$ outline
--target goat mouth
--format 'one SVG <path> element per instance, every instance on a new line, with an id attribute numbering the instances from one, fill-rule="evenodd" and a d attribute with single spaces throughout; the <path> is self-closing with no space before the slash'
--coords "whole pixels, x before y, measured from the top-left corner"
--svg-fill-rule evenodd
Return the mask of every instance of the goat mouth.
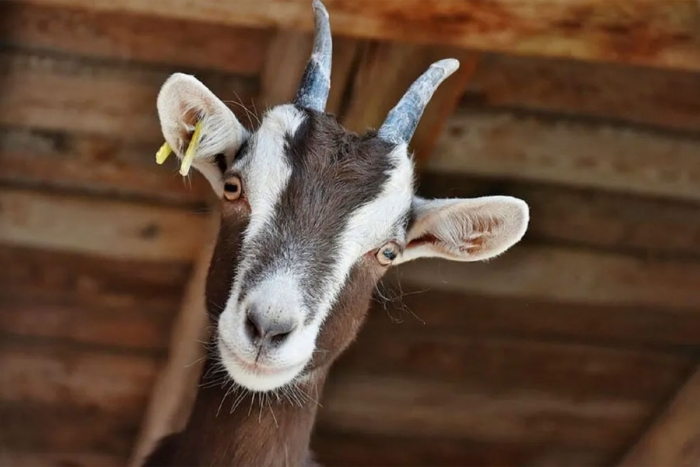
<path id="1" fill-rule="evenodd" d="M 257 358 L 253 363 L 240 357 L 225 341 L 221 340 L 219 345 L 221 356 L 224 360 L 233 361 L 236 366 L 250 374 L 262 376 L 272 376 L 291 371 L 303 365 L 294 365 L 282 367 L 273 367 L 259 363 Z"/>

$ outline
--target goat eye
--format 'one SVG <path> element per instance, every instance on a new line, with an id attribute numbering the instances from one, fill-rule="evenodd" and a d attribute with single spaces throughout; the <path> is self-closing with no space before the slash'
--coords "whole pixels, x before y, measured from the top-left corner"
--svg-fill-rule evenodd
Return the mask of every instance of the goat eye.
<path id="1" fill-rule="evenodd" d="M 385 266 L 387 266 L 393 262 L 398 256 L 399 252 L 398 246 L 394 242 L 389 242 L 380 248 L 377 252 L 376 257 L 379 263 Z"/>
<path id="2" fill-rule="evenodd" d="M 239 199 L 242 193 L 242 183 L 240 177 L 236 176 L 232 176 L 225 180 L 224 187 L 224 198 L 229 201 L 234 201 Z"/>

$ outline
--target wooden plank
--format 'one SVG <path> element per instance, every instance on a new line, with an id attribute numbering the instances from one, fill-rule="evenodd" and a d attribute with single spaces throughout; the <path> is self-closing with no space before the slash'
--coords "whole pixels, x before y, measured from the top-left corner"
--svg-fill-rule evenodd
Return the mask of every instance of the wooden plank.
<path id="1" fill-rule="evenodd" d="M 156 165 L 154 158 L 154 144 L 142 143 L 94 135 L 83 135 L 49 131 L 5 127 L 0 129 L 0 181 L 9 184 L 78 191 L 177 203 L 202 204 L 208 197 L 211 189 L 203 177 L 196 176 L 185 182 L 178 173 L 175 161 L 165 167 Z"/>
<path id="2" fill-rule="evenodd" d="M 80 197 L 5 189 L 0 191 L 0 242 L 11 245 L 58 249 L 93 254 L 114 258 L 155 261 L 192 261 L 201 245 L 200 237 L 203 227 L 204 214 L 181 209 L 151 206 L 117 201 L 98 200 Z"/>
<path id="3" fill-rule="evenodd" d="M 405 1 L 363 2 L 361 6 L 342 0 L 326 0 L 335 34 L 376 39 L 450 45 L 476 49 L 533 55 L 562 56 L 590 60 L 604 60 L 644 64 L 671 68 L 700 69 L 699 34 L 696 25 L 698 6 L 695 0 L 671 0 L 663 2 L 650 2 L 646 0 L 628 0 L 622 4 L 596 0 L 581 0 L 574 3 L 543 0 L 520 3 L 498 0 L 489 2 L 454 0 L 427 3 L 417 0 Z M 312 29 L 312 17 L 307 0 L 249 0 L 232 3 L 221 0 L 209 1 L 206 8 L 190 8 L 189 0 L 172 0 L 157 2 L 143 2 L 138 0 L 25 0 L 37 4 L 111 11 L 121 11 L 242 26 L 294 28 L 308 31 Z"/>
<path id="4" fill-rule="evenodd" d="M 164 309 L 155 309 L 145 306 L 140 300 L 127 307 L 113 307 L 97 304 L 91 307 L 72 304 L 70 300 L 49 294 L 41 293 L 30 295 L 3 290 L 6 284 L 0 284 L 0 332 L 7 335 L 58 339 L 83 344 L 139 350 L 158 353 L 165 353 L 177 303 L 173 303 Z"/>
<path id="5" fill-rule="evenodd" d="M 661 307 L 624 306 L 605 304 L 592 305 L 578 302 L 491 296 L 433 289 L 429 290 L 419 284 L 402 281 L 401 290 L 382 284 L 381 293 L 387 299 L 376 299 L 367 328 L 380 329 L 387 335 L 406 331 L 430 335 L 449 334 L 457 329 L 466 339 L 482 336 L 536 340 L 547 342 L 585 343 L 611 347 L 620 346 L 639 349 L 683 352 L 700 346 L 700 316 L 694 309 L 672 310 Z"/>
<path id="6" fill-rule="evenodd" d="M 530 208 L 531 216 L 527 237 L 538 242 L 600 248 L 615 252 L 643 256 L 656 255 L 676 257 L 680 259 L 700 258 L 700 218 L 697 214 L 700 206 L 697 202 L 673 201 L 634 196 L 611 192 L 508 180 L 480 178 L 444 173 L 428 173 L 420 175 L 420 193 L 426 197 L 472 197 L 497 194 L 514 196 L 526 200 Z"/>
<path id="7" fill-rule="evenodd" d="M 202 371 L 206 349 L 202 342 L 208 342 L 207 326 L 210 322 L 205 301 L 207 276 L 219 227 L 219 216 L 212 216 L 205 236 L 209 238 L 199 255 L 185 292 L 170 340 L 170 352 L 166 363 L 161 370 L 152 391 L 149 404 L 133 449 L 130 464 L 135 467 L 140 466 L 148 455 L 153 451 L 159 440 L 168 435 L 182 430 L 185 426 L 197 393 L 199 377 Z"/>
<path id="8" fill-rule="evenodd" d="M 493 108 L 510 108 L 562 113 L 566 115 L 599 117 L 665 128 L 695 131 L 700 130 L 700 95 L 697 91 L 698 74 L 691 72 L 663 70 L 614 64 L 591 63 L 573 60 L 514 56 L 494 54 L 482 57 L 468 88 L 465 101 Z"/>
<path id="9" fill-rule="evenodd" d="M 124 464 L 137 427 L 135 414 L 131 412 L 114 413 L 106 414 L 99 410 L 79 408 L 62 405 L 46 405 L 26 403 L 16 403 L 8 404 L 2 403 L 0 407 L 0 419 L 4 423 L 0 427 L 0 443 L 3 453 L 30 453 L 37 456 L 46 455 L 50 459 L 55 457 L 59 459 L 65 455 L 70 457 L 97 454 L 121 459 L 120 466 Z M 7 467 L 16 465 L 11 463 Z"/>
<path id="10" fill-rule="evenodd" d="M 281 30 L 276 32 L 271 39 L 261 78 L 261 93 L 259 101 L 260 110 L 284 103 L 291 102 L 294 98 L 303 73 L 310 56 L 313 39 L 312 35 L 306 32 Z"/>
<path id="11" fill-rule="evenodd" d="M 25 452 L 8 452 L 4 451 L 0 453 L 0 466 L 9 467 L 34 467 L 38 466 L 51 467 L 61 467 L 65 466 L 78 467 L 92 467 L 96 466 L 105 467 L 118 467 L 123 465 L 124 459 L 120 456 L 97 453 L 47 453 Z"/>
<path id="12" fill-rule="evenodd" d="M 553 397 L 548 394 L 520 391 L 515 388 L 505 388 L 497 394 L 474 391 L 466 385 L 384 376 L 370 376 L 344 372 L 334 374 L 327 384 L 318 421 L 319 429 L 359 432 L 369 435 L 418 436 L 452 439 L 468 438 L 475 441 L 500 442 L 542 443 L 609 450 L 620 449 L 654 408 L 647 403 L 622 399 L 587 397 Z"/>
<path id="13" fill-rule="evenodd" d="M 596 123 L 547 118 L 530 114 L 519 114 L 504 112 L 489 112 L 464 109 L 450 119 L 429 167 L 436 172 L 466 173 L 505 178 L 517 178 L 651 195 L 665 196 L 696 201 L 700 199 L 700 159 L 696 155 L 700 149 L 700 142 L 696 137 L 656 133 L 628 127 L 619 127 Z"/>
<path id="14" fill-rule="evenodd" d="M 117 62 L 110 62 L 72 58 L 64 58 L 43 54 L 32 54 L 0 50 L 0 82 L 4 91 L 0 96 L 0 125 L 27 126 L 40 129 L 84 133 L 95 133 L 128 140 L 147 141 L 153 144 L 154 152 L 162 141 L 162 137 L 155 107 L 157 92 L 170 74 L 176 71 L 187 71 L 180 68 L 157 68 L 148 66 L 136 67 Z M 223 74 L 210 73 L 197 76 L 224 100 L 234 100 L 237 94 L 244 103 L 257 94 L 256 80 Z M 241 118 L 245 118 L 245 113 L 241 108 L 231 107 Z"/>
<path id="15" fill-rule="evenodd" d="M 110 414 L 129 414 L 136 425 L 139 415 L 145 407 L 149 389 L 157 374 L 158 359 L 152 356 L 139 355 L 135 353 L 121 353 L 102 351 L 95 347 L 79 348 L 48 341 L 39 342 L 5 338 L 0 344 L 0 360 L 3 370 L 0 375 L 0 403 L 5 404 L 18 404 L 22 403 L 90 410 Z"/>
<path id="16" fill-rule="evenodd" d="M 106 308 L 113 309 L 135 308 L 139 305 L 154 310 L 166 310 L 178 302 L 190 271 L 190 263 L 158 262 L 106 259 L 102 257 L 50 250 L 41 250 L 14 246 L 0 245 L 0 289 L 5 294 L 9 293 L 29 299 L 33 297 L 45 297 L 58 303 L 88 309 Z"/>
<path id="17" fill-rule="evenodd" d="M 55 51 L 92 57 L 129 60 L 202 69 L 215 69 L 240 75 L 255 76 L 261 71 L 269 38 L 268 30 L 246 28 L 234 28 L 220 25 L 158 17 L 131 15 L 122 11 L 96 11 L 36 5 L 15 1 L 6 1 L 3 5 L 3 17 L 7 19 L 3 24 L 3 43 L 15 46 Z"/>
<path id="18" fill-rule="evenodd" d="M 467 465 L 479 466 L 496 465 L 527 465 L 527 460 L 548 448 L 520 443 L 494 443 L 474 441 L 467 439 L 457 440 L 423 436 L 407 437 L 382 436 L 329 430 L 319 430 L 312 441 L 312 451 L 320 464 L 329 467 L 339 466 L 347 467 L 392 466 L 417 467 L 431 465 L 446 467 L 463 467 Z"/>
<path id="19" fill-rule="evenodd" d="M 693 357 L 642 349 L 627 349 L 599 344 L 538 341 L 507 336 L 480 336 L 456 324 L 448 331 L 433 332 L 429 330 L 395 326 L 389 333 L 386 325 L 376 325 L 371 318 L 356 342 L 333 368 L 341 374 L 356 372 L 381 377 L 389 372 L 393 375 L 427 381 L 461 384 L 467 390 L 481 393 L 499 395 L 511 388 L 530 393 L 544 394 L 553 398 L 617 398 L 661 405 L 685 379 L 694 366 Z"/>
<path id="20" fill-rule="evenodd" d="M 619 465 L 623 467 L 647 467 L 663 465 L 686 466 L 698 465 L 700 461 L 700 408 L 697 403 L 700 392 L 700 371 L 696 371 L 685 384 L 663 412 L 634 446 L 626 454 Z"/>
<path id="21" fill-rule="evenodd" d="M 521 244 L 509 251 L 507 255 L 487 263 L 462 263 L 428 259 L 405 264 L 398 268 L 398 277 L 424 288 L 460 292 L 468 292 L 525 299 L 538 299 L 556 301 L 570 301 L 580 303 L 694 309 L 700 308 L 700 297 L 697 292 L 697 284 L 700 279 L 700 263 L 655 259 L 636 258 L 618 254 L 597 253 L 579 249 Z"/>
<path id="22" fill-rule="evenodd" d="M 395 106 L 412 83 L 436 60 L 453 57 L 459 59 L 461 63 L 460 69 L 439 87 L 431 101 L 427 107 L 411 143 L 411 148 L 416 152 L 416 160 L 420 164 L 428 158 L 444 124 L 457 106 L 476 64 L 476 56 L 471 53 L 448 48 L 434 48 L 392 43 L 372 43 L 363 48 L 361 57 L 349 91 L 347 110 L 342 114 L 341 123 L 350 130 L 362 133 L 368 128 L 379 128 L 389 111 Z"/>

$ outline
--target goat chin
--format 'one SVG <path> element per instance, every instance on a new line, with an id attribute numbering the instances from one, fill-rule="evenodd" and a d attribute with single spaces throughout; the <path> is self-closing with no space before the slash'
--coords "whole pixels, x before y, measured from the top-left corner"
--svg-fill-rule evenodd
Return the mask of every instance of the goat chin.
<path id="1" fill-rule="evenodd" d="M 306 365 L 306 362 L 283 368 L 272 368 L 246 364 L 239 359 L 236 355 L 224 346 L 220 346 L 221 362 L 228 374 L 235 383 L 249 390 L 257 392 L 268 392 L 276 390 L 296 381 L 300 377 L 303 370 Z"/>

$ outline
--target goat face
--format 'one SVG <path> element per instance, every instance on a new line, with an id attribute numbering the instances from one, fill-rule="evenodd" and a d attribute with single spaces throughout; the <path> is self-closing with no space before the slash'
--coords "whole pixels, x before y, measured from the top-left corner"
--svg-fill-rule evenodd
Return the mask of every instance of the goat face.
<path id="1" fill-rule="evenodd" d="M 430 68 L 414 85 L 389 115 L 381 130 L 361 136 L 348 132 L 323 110 L 328 90 L 325 83 L 330 71 L 330 36 L 325 9 L 316 1 L 317 35 L 311 60 L 295 103 L 269 109 L 253 134 L 241 126 L 231 111 L 193 76 L 174 74 L 164 85 L 157 101 L 164 136 L 177 155 L 187 162 L 186 151 L 194 134 L 198 144 L 190 163 L 206 177 L 222 201 L 222 222 L 207 281 L 207 301 L 218 335 L 215 352 L 234 381 L 253 391 L 271 391 L 306 377 L 333 361 L 355 336 L 363 320 L 374 287 L 389 266 L 428 255 L 461 261 L 478 261 L 500 254 L 522 238 L 529 218 L 526 203 L 510 197 L 490 197 L 473 199 L 427 200 L 414 196 L 414 169 L 407 145 L 425 104 L 438 84 L 456 68 L 456 61 L 442 61 Z"/>

